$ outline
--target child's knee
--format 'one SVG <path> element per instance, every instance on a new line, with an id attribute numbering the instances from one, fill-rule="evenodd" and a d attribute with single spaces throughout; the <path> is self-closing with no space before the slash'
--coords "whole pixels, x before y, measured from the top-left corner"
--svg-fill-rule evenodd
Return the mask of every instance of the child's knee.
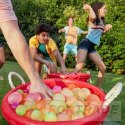
<path id="1" fill-rule="evenodd" d="M 105 72 L 106 70 L 106 66 L 104 65 L 100 67 L 99 66 L 99 70 L 102 72 Z"/>

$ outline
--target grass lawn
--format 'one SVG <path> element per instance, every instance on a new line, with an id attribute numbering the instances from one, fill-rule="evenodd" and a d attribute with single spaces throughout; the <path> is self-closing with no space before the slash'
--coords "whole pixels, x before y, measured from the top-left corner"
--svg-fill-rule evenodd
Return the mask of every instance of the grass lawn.
<path id="1" fill-rule="evenodd" d="M 125 95 L 125 75 L 118 75 L 110 73 L 106 73 L 106 74 L 102 88 L 106 91 L 108 92 L 117 82 L 122 82 L 124 86 L 122 91 L 121 93 L 115 100 L 111 105 L 110 108 L 111 109 L 109 114 L 107 120 L 110 120 L 120 124 L 121 125 L 125 125 L 125 112 L 124 114 L 125 110 L 125 97 L 124 99 Z M 4 95 L 11 89 L 8 83 L 8 73 L 12 71 L 19 73 L 24 79 L 27 83 L 29 80 L 24 72 L 19 65 L 15 62 L 6 62 L 6 63 L 2 69 L 0 71 L 0 75 L 3 75 L 4 76 L 4 80 L 1 80 L 0 83 L 0 103 L 1 105 L 1 101 Z M 93 83 L 96 83 L 96 80 L 97 72 L 93 71 L 90 71 L 92 76 L 92 79 Z M 7 123 L 3 118 L 0 112 L 0 125 L 7 125 Z M 14 84 L 19 86 L 20 82 L 17 78 L 13 78 Z"/>

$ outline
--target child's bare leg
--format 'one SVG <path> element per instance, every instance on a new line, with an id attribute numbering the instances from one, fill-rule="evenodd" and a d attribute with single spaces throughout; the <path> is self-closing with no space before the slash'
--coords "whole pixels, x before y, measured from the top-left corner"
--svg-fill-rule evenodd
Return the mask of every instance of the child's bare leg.
<path id="1" fill-rule="evenodd" d="M 106 67 L 100 56 L 97 52 L 95 52 L 90 54 L 89 55 L 89 56 L 96 65 L 98 66 L 99 70 L 97 82 L 97 85 L 100 89 L 101 87 L 105 73 Z"/>
<path id="2" fill-rule="evenodd" d="M 76 63 L 77 61 L 77 55 L 78 54 L 74 55 Z"/>
<path id="3" fill-rule="evenodd" d="M 83 49 L 79 49 L 78 52 L 77 59 L 77 63 L 75 68 L 73 72 L 76 73 L 77 73 L 82 70 L 82 68 L 86 59 L 87 53 L 87 51 Z"/>
<path id="4" fill-rule="evenodd" d="M 65 63 L 67 55 L 68 54 L 63 54 L 63 59 L 64 63 Z"/>

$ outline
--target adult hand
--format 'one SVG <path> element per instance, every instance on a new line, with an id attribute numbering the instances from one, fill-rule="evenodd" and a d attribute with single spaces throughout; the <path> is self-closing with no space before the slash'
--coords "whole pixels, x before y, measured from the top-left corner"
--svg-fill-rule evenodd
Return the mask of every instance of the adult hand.
<path id="1" fill-rule="evenodd" d="M 46 84 L 41 81 L 41 78 L 38 82 L 37 80 L 36 83 L 31 85 L 30 88 L 30 93 L 35 93 L 36 92 L 40 94 L 41 94 L 42 98 L 45 98 L 47 100 L 51 100 L 53 96 L 54 93 L 53 92 Z"/>
<path id="2" fill-rule="evenodd" d="M 43 84 L 43 87 L 46 93 L 49 98 L 48 99 L 52 98 L 54 94 L 54 93 L 47 85 Z M 46 96 L 46 98 L 47 98 L 47 97 Z"/>

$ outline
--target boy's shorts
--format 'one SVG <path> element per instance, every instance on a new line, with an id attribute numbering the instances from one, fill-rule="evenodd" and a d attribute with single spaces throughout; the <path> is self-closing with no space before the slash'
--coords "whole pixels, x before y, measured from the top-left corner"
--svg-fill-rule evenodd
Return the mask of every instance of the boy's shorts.
<path id="1" fill-rule="evenodd" d="M 72 44 L 66 43 L 64 47 L 64 49 L 63 53 L 65 54 L 69 54 L 70 53 L 74 55 L 78 54 L 77 53 L 77 45 L 76 44 Z"/>
<path id="2" fill-rule="evenodd" d="M 88 53 L 92 53 L 97 51 L 94 49 L 94 48 L 96 44 L 92 43 L 89 39 L 86 38 L 79 44 L 78 49 L 83 49 L 88 51 Z"/>
<path id="3" fill-rule="evenodd" d="M 3 22 L 13 20 L 17 20 L 17 18 L 13 10 L 12 3 L 11 5 L 11 0 L 0 0 L 0 22 Z"/>
<path id="4" fill-rule="evenodd" d="M 44 59 L 52 63 L 54 63 L 53 60 L 49 57 L 44 57 Z"/>

